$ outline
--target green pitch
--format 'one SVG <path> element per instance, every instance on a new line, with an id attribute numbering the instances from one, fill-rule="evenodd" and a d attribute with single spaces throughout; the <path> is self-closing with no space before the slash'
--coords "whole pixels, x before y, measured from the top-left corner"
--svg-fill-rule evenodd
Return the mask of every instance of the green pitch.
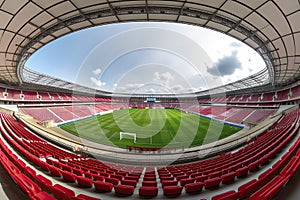
<path id="1" fill-rule="evenodd" d="M 187 113 L 174 109 L 133 109 L 127 109 L 117 110 L 111 113 L 99 116 L 96 116 L 67 124 L 61 126 L 62 129 L 86 139 L 106 144 L 115 145 L 121 147 L 131 146 L 154 147 L 192 147 L 212 142 L 224 138 L 233 134 L 240 130 L 240 128 L 235 127 L 212 120 L 193 114 Z M 127 137 L 120 140 L 120 132 L 136 133 L 137 139 L 135 144 L 132 138 Z"/>

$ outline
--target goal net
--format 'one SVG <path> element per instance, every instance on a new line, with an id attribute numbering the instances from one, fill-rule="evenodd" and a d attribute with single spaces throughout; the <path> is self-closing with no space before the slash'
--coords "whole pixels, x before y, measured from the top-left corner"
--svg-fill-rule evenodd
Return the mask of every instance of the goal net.
<path id="1" fill-rule="evenodd" d="M 122 140 L 124 138 L 128 138 L 132 139 L 133 138 L 135 144 L 136 142 L 136 133 L 121 132 L 120 133 L 120 140 Z"/>

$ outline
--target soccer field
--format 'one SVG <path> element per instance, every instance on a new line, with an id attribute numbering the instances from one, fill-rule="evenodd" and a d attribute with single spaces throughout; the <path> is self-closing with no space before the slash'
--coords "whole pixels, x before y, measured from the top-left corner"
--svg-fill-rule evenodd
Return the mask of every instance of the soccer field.
<path id="1" fill-rule="evenodd" d="M 233 134 L 240 130 L 240 128 L 218 122 L 193 114 L 187 113 L 174 109 L 138 109 L 133 108 L 129 109 L 116 110 L 111 113 L 99 116 L 96 116 L 60 126 L 63 129 L 69 132 L 84 138 L 101 143 L 122 147 L 131 146 L 154 147 L 192 147 L 212 142 L 224 138 Z M 136 133 L 136 144 L 131 136 L 124 135 L 124 139 L 120 140 L 120 132 Z"/>

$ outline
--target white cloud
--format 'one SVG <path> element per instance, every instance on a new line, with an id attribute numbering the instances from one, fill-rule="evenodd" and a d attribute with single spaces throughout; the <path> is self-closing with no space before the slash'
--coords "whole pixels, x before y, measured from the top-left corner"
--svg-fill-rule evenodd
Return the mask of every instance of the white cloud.
<path id="1" fill-rule="evenodd" d="M 170 82 L 174 80 L 174 76 L 169 72 L 162 73 L 156 72 L 154 74 L 153 80 L 152 78 L 153 82 L 158 83 L 159 83 L 165 86 L 169 86 Z"/>
<path id="2" fill-rule="evenodd" d="M 153 88 L 148 88 L 150 89 L 145 89 L 145 92 L 148 93 L 157 93 L 157 91 Z"/>
<path id="3" fill-rule="evenodd" d="M 115 91 L 118 85 L 119 84 L 114 83 L 116 84 L 113 84 L 113 86 L 112 90 Z"/>
<path id="4" fill-rule="evenodd" d="M 144 86 L 144 84 L 134 83 L 131 83 L 127 84 L 125 86 L 119 87 L 117 89 L 118 92 L 132 92 L 139 89 L 140 88 Z"/>
<path id="5" fill-rule="evenodd" d="M 102 80 L 98 80 L 94 77 L 91 77 L 90 80 L 92 83 L 92 85 L 98 87 L 107 85 L 105 84 L 107 83 L 100 81 Z"/>
<path id="6" fill-rule="evenodd" d="M 92 73 L 97 76 L 101 74 L 102 70 L 99 68 L 98 68 L 94 70 L 93 69 Z"/>

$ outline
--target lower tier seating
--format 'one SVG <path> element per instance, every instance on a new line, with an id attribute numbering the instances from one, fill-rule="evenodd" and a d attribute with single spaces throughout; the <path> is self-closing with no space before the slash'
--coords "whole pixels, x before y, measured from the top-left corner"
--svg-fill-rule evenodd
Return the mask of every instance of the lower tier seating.
<path id="1" fill-rule="evenodd" d="M 225 153 L 215 157 L 189 164 L 175 165 L 163 167 L 146 167 L 107 163 L 102 161 L 89 158 L 84 158 L 58 148 L 46 141 L 38 137 L 32 132 L 27 130 L 25 125 L 18 121 L 12 116 L 4 113 L 0 113 L 1 121 L 0 128 L 2 136 L 5 142 L 0 140 L 0 156 L 1 162 L 15 181 L 30 198 L 34 199 L 43 198 L 48 195 L 50 200 L 53 195 L 59 199 L 81 198 L 94 199 L 84 194 L 87 190 L 114 193 L 118 196 L 127 196 L 134 195 L 137 190 L 140 197 L 156 197 L 159 191 L 166 196 L 180 196 L 183 192 L 190 193 L 197 193 L 213 189 L 216 193 L 213 199 L 229 198 L 234 199 L 241 198 L 260 199 L 273 197 L 293 175 L 299 166 L 299 154 L 300 140 L 298 139 L 272 168 L 262 171 L 266 164 L 272 160 L 295 136 L 299 129 L 299 110 L 287 114 L 272 127 L 237 151 Z M 258 179 L 254 179 L 239 187 L 237 191 L 229 191 L 220 195 L 217 188 L 231 183 L 248 176 L 253 171 L 258 171 L 260 174 Z M 18 157 L 23 157 L 33 168 L 25 165 Z M 79 189 L 83 194 L 76 196 L 72 188 Z M 42 175 L 44 173 L 56 180 L 54 186 L 51 180 Z M 68 188 L 62 185 L 68 181 Z M 35 169 L 39 170 L 42 174 L 35 173 Z M 30 183 L 24 185 L 24 181 Z M 12 147 L 13 151 L 6 146 Z"/>

